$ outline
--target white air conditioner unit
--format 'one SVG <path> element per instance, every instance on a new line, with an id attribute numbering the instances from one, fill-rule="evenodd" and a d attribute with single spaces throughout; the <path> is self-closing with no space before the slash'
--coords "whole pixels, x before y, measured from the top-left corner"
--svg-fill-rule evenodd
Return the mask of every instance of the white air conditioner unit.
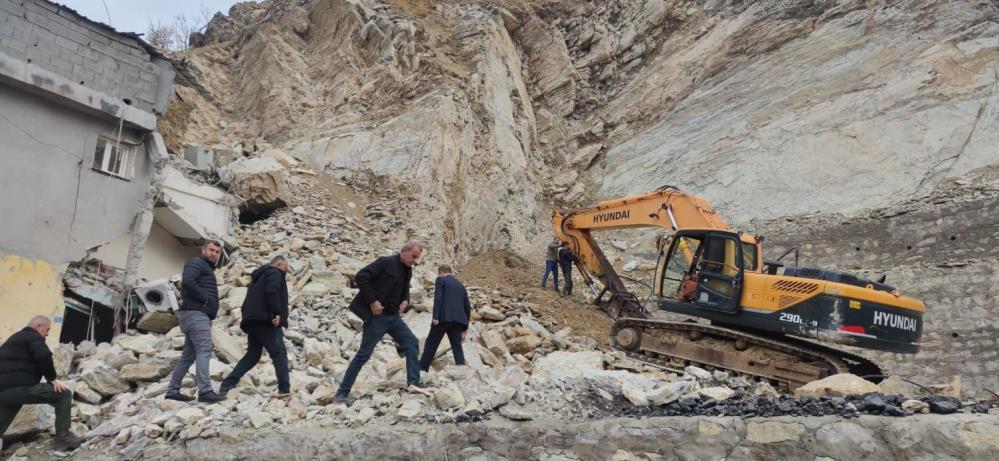
<path id="1" fill-rule="evenodd" d="M 144 284 L 136 288 L 135 291 L 148 312 L 160 312 L 175 311 L 179 309 L 179 305 L 173 285 L 168 279 L 159 279 Z"/>

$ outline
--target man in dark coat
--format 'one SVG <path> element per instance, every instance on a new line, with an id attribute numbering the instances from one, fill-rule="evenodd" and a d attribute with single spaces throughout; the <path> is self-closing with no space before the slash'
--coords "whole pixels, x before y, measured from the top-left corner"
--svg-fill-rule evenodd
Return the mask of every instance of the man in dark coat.
<path id="1" fill-rule="evenodd" d="M 219 307 L 219 298 L 214 269 L 222 250 L 222 243 L 210 239 L 201 249 L 201 254 L 187 262 L 182 272 L 182 304 L 178 313 L 179 326 L 186 337 L 181 358 L 172 375 L 165 398 L 182 401 L 189 401 L 194 399 L 181 393 L 180 388 L 184 377 L 193 363 L 196 368 L 196 381 L 198 389 L 198 401 L 212 403 L 224 400 L 224 397 L 214 392 L 210 382 L 209 365 L 213 350 L 212 330 L 211 323 L 217 315 Z"/>
<path id="2" fill-rule="evenodd" d="M 545 289 L 549 274 L 553 276 L 554 287 L 557 293 L 559 290 L 558 257 L 558 250 L 560 246 L 558 238 L 556 237 L 547 245 L 545 254 L 546 260 L 546 265 L 541 284 L 541 288 Z"/>
<path id="3" fill-rule="evenodd" d="M 0 348 L 0 438 L 5 433 L 24 404 L 49 404 L 55 408 L 55 422 L 56 436 L 53 447 L 57 450 L 73 450 L 85 441 L 70 432 L 72 392 L 57 380 L 52 354 L 45 341 L 51 327 L 51 321 L 45 316 L 36 316 L 30 321 L 28 326 L 8 338 Z M 46 383 L 40 383 L 42 377 L 46 378 Z"/>
<path id="4" fill-rule="evenodd" d="M 441 265 L 438 270 L 438 277 L 435 284 L 432 324 L 426 341 L 420 363 L 421 370 L 428 371 L 443 337 L 447 334 L 456 365 L 465 365 L 461 339 L 466 336 L 471 312 L 471 307 L 465 286 L 452 274 L 452 269 L 446 265 Z"/>
<path id="5" fill-rule="evenodd" d="M 288 293 L 285 278 L 288 266 L 286 259 L 282 256 L 275 256 L 268 265 L 262 266 L 252 273 L 251 280 L 242 308 L 242 319 L 239 327 L 247 334 L 248 345 L 247 351 L 221 385 L 220 392 L 223 396 L 236 386 L 241 378 L 260 361 L 262 350 L 266 349 L 272 360 L 278 383 L 278 391 L 275 397 L 284 398 L 290 394 L 290 385 L 287 352 L 284 342 L 283 330 L 288 324 Z"/>
<path id="6" fill-rule="evenodd" d="M 568 242 L 562 242 L 558 252 L 558 261 L 564 280 L 564 287 L 563 296 L 570 296 L 572 293 L 573 284 L 572 275 L 572 269 L 573 263 L 577 261 L 577 257 L 568 246 Z"/>
<path id="7" fill-rule="evenodd" d="M 350 404 L 349 393 L 361 369 L 385 334 L 389 334 L 404 352 L 406 358 L 407 384 L 423 388 L 420 382 L 418 355 L 418 341 L 400 316 L 409 307 L 409 290 L 413 267 L 421 257 L 423 249 L 422 245 L 414 241 L 408 241 L 397 255 L 381 257 L 358 272 L 354 278 L 359 291 L 348 308 L 364 321 L 361 345 L 348 366 L 337 392 L 335 401 Z"/>

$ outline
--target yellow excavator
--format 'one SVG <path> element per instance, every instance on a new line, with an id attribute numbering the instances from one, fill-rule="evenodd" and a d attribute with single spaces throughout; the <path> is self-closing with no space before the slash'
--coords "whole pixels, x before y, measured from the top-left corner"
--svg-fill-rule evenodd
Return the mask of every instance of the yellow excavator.
<path id="1" fill-rule="evenodd" d="M 874 350 L 904 353 L 918 353 L 925 304 L 880 281 L 873 281 L 836 271 L 786 266 L 778 261 L 763 261 L 762 237 L 733 231 L 705 200 L 667 185 L 652 192 L 598 203 L 593 207 L 552 214 L 553 232 L 576 254 L 579 273 L 596 297 L 595 301 L 615 320 L 610 336 L 612 344 L 637 359 L 679 373 L 688 365 L 725 371 L 754 380 L 766 380 L 788 390 L 831 374 L 847 372 L 878 379 L 882 373 L 875 363 L 859 355 L 823 344 L 834 343 Z M 641 300 L 629 291 L 593 238 L 593 232 L 649 227 L 669 229 L 657 239 L 658 261 L 649 299 Z M 704 319 L 679 321 L 655 319 L 657 310 Z"/>

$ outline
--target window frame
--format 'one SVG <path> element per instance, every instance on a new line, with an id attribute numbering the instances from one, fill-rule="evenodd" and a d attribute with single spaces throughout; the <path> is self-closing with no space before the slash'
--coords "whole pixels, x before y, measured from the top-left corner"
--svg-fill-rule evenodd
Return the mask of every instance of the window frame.
<path id="1" fill-rule="evenodd" d="M 138 145 L 123 139 L 119 142 L 116 138 L 109 135 L 100 134 L 97 138 L 94 149 L 94 158 L 91 167 L 94 171 L 124 180 L 131 180 L 134 176 L 134 167 L 135 155 Z M 110 163 L 116 146 L 122 162 L 115 172 L 110 169 Z M 103 150 L 100 154 L 101 164 L 97 166 L 98 154 L 98 148 L 103 140 L 105 146 Z"/>

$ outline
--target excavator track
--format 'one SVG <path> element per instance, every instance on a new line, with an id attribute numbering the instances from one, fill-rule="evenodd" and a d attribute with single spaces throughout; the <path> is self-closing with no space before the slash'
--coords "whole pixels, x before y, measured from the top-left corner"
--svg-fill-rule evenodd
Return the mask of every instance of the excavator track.
<path id="1" fill-rule="evenodd" d="M 861 356 L 803 339 L 786 337 L 776 339 L 723 327 L 692 322 L 678 322 L 633 318 L 620 318 L 613 324 L 610 337 L 611 343 L 631 357 L 667 370 L 682 373 L 687 365 L 693 365 L 709 370 L 724 370 L 731 375 L 742 376 L 748 379 L 769 381 L 784 391 L 789 391 L 814 380 L 836 373 L 852 373 L 866 375 L 881 375 L 881 370 L 877 365 Z"/>

